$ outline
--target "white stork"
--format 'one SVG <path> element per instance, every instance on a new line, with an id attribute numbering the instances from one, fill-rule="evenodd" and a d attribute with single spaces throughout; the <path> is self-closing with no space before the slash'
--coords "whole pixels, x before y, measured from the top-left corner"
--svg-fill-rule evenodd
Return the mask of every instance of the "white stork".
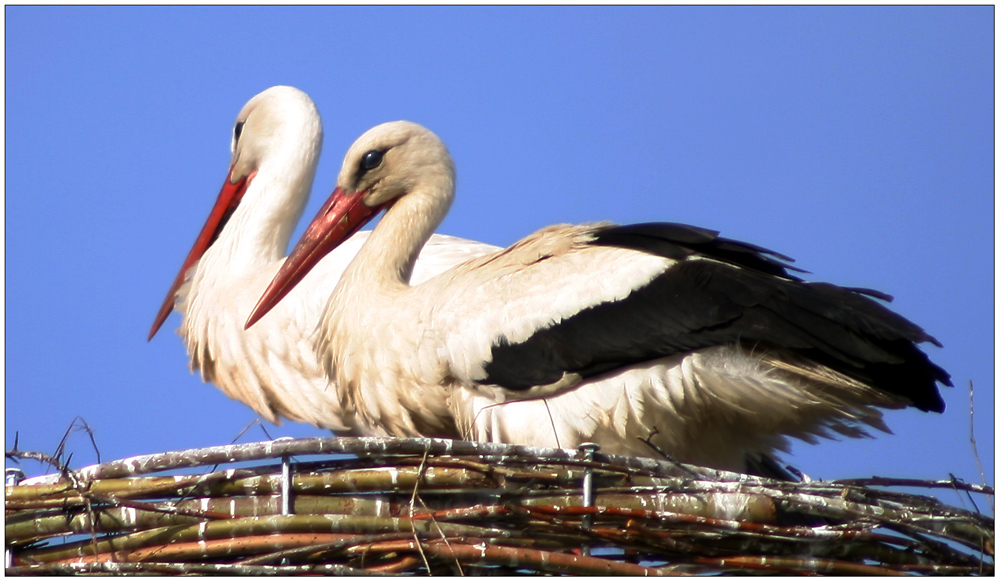
<path id="1" fill-rule="evenodd" d="M 343 239 L 384 209 L 385 214 L 337 284 L 320 322 L 318 350 L 342 397 L 371 423 L 398 432 L 391 422 L 400 401 L 411 407 L 441 391 L 451 394 L 451 413 L 467 439 L 571 448 L 589 440 L 601 444 L 603 452 L 655 456 L 653 445 L 678 460 L 736 471 L 753 469 L 787 446 L 786 436 L 813 442 L 817 436 L 863 436 L 866 424 L 886 431 L 879 408 L 915 407 L 940 413 L 944 407 L 936 383 L 951 385 L 948 374 L 930 361 L 915 344 L 937 340 L 874 300 L 888 297 L 874 291 L 805 282 L 790 273 L 786 257 L 754 245 L 718 237 L 714 231 L 672 223 L 559 225 L 543 229 L 508 248 L 469 261 L 421 284 L 410 285 L 410 271 L 417 254 L 445 215 L 454 197 L 455 170 L 442 140 L 420 125 L 395 121 L 369 130 L 348 150 L 336 188 L 249 317 L 248 327 L 261 317 L 315 264 Z"/>
<path id="2" fill-rule="evenodd" d="M 291 234 L 303 211 L 312 186 L 322 143 L 321 120 L 313 102 L 302 90 L 278 85 L 255 96 L 240 111 L 233 130 L 231 167 L 216 204 L 166 296 L 148 336 L 151 340 L 173 308 L 184 316 L 179 332 L 187 346 L 192 370 L 199 369 L 204 381 L 216 384 L 227 395 L 246 404 L 269 421 L 280 422 L 280 417 L 305 422 L 343 434 L 380 434 L 376 428 L 356 424 L 354 412 L 344 407 L 320 365 L 311 338 L 331 290 L 369 233 L 362 231 L 317 264 L 316 269 L 276 310 L 251 330 L 243 331 L 245 317 L 281 265 Z M 472 257 L 497 250 L 492 246 L 450 237 L 435 237 L 423 252 L 414 272 L 414 280 L 423 280 Z M 436 406 L 444 410 L 444 400 Z"/>

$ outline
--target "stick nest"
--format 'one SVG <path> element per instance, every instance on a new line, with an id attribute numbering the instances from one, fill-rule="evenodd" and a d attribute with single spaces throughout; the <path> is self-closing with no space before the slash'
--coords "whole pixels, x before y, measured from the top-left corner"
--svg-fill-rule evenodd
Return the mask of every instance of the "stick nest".
<path id="1" fill-rule="evenodd" d="M 867 575 L 872 574 L 994 574 L 994 523 L 991 517 L 900 489 L 947 488 L 961 492 L 975 509 L 972 495 L 993 497 L 993 488 L 959 482 L 885 479 L 790 483 L 655 460 L 560 450 L 433 439 L 315 438 L 212 447 L 137 457 L 26 480 L 5 489 L 7 574 L 122 573 L 179 574 L 691 574 L 738 573 Z M 593 486 L 592 506 L 584 506 L 583 485 L 587 473 Z M 8 450 L 8 458 L 37 458 L 44 455 Z"/>

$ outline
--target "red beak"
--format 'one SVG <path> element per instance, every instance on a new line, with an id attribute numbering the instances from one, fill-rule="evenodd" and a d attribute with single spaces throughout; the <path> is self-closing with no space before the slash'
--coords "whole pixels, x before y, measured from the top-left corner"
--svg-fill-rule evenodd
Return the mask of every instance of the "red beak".
<path id="1" fill-rule="evenodd" d="M 188 271 L 202 256 L 215 240 L 240 202 L 249 184 L 255 176 L 256 171 L 232 183 L 232 167 L 207 220 L 169 290 L 165 299 L 159 310 L 149 333 L 148 341 L 156 334 L 174 307 L 176 293 L 185 280 Z"/>
<path id="2" fill-rule="evenodd" d="M 359 230 L 380 212 L 382 207 L 370 208 L 363 203 L 364 191 L 348 193 L 338 186 L 334 191 L 309 226 L 260 299 L 246 322 L 246 330 L 266 314 L 305 277 L 308 272 L 327 254 Z"/>

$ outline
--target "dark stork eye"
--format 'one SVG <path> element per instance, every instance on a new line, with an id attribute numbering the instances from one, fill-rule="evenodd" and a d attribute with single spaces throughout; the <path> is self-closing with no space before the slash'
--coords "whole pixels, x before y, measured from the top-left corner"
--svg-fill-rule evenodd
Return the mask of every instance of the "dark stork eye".
<path id="1" fill-rule="evenodd" d="M 362 158 L 360 165 L 362 172 L 366 172 L 378 167 L 382 162 L 384 155 L 384 151 L 372 150 L 365 154 Z"/>
<path id="2" fill-rule="evenodd" d="M 239 142 L 245 122 L 241 121 L 237 122 L 234 128 L 234 135 L 233 140 L 234 146 Z"/>

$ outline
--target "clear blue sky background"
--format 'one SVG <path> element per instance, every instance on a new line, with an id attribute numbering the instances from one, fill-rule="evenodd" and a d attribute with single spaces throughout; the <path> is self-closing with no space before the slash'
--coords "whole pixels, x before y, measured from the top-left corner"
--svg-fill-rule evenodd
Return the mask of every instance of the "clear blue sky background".
<path id="1" fill-rule="evenodd" d="M 440 232 L 505 246 L 547 224 L 598 220 L 687 222 L 790 254 L 815 279 L 882 290 L 896 296 L 894 307 L 943 341 L 945 349 L 927 349 L 954 377 L 945 415 L 905 411 L 887 415 L 895 433 L 872 440 L 798 445 L 789 460 L 817 478 L 881 475 L 979 480 L 970 443 L 968 383 L 975 381 L 977 444 L 991 483 L 994 470 L 994 9 L 921 7 L 345 8 L 128 8 L 6 7 L 6 445 L 18 431 L 22 448 L 52 452 L 76 415 L 91 425 L 103 459 L 230 442 L 256 415 L 189 372 L 175 314 L 150 344 L 145 336 L 163 297 L 210 208 L 227 171 L 232 122 L 245 101 L 271 84 L 292 84 L 311 94 L 323 116 L 326 140 L 308 218 L 330 193 L 346 147 L 363 131 L 380 122 L 404 118 L 427 125 L 447 142 L 459 169 L 459 196 Z M 95 461 L 88 439 L 78 433 L 68 441 L 75 467 Z M 268 426 L 274 436 L 325 434 L 307 425 Z"/>

